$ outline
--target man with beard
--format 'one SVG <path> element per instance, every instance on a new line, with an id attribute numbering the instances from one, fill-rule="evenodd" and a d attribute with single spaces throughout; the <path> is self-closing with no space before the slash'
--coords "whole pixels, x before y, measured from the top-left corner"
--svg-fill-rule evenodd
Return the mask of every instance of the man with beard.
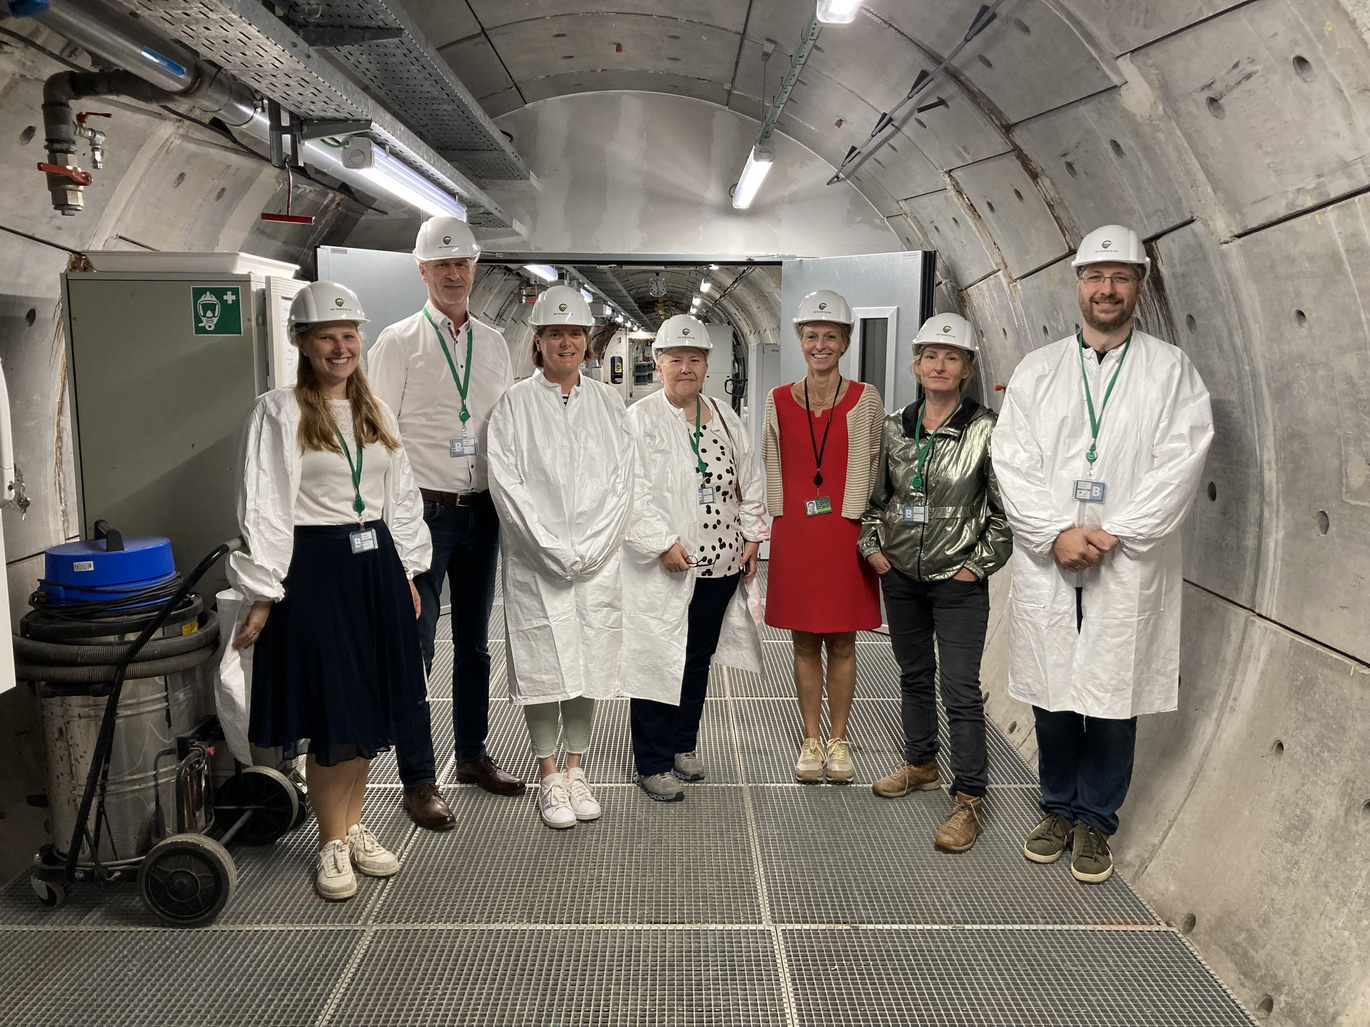
<path id="1" fill-rule="evenodd" d="M 1072 847 L 1072 875 L 1082 882 L 1101 883 L 1114 872 L 1109 843 L 1131 780 L 1137 715 L 1177 709 L 1182 569 L 1180 526 L 1194 498 L 1213 430 L 1208 392 L 1187 356 L 1176 347 L 1135 329 L 1133 316 L 1150 262 L 1135 231 L 1111 224 L 1086 236 L 1073 262 L 1084 325 L 1077 333 L 1027 355 L 1011 377 L 992 442 L 993 462 L 1015 543 L 1009 617 L 1009 693 L 1034 707 L 1043 818 L 1026 840 L 1024 854 L 1035 863 L 1051 863 Z"/>

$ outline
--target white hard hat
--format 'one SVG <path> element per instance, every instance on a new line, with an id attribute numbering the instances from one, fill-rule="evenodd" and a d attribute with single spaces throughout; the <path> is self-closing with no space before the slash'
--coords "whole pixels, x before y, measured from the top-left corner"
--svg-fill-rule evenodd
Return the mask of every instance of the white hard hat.
<path id="1" fill-rule="evenodd" d="M 669 349 L 679 347 L 690 347 L 705 351 L 711 351 L 713 347 L 706 326 L 697 318 L 688 314 L 678 314 L 667 319 L 657 331 L 652 348 L 655 357 Z"/>
<path id="2" fill-rule="evenodd" d="M 585 299 L 577 289 L 565 285 L 550 287 L 537 297 L 528 322 L 531 326 L 538 327 L 561 325 L 580 326 L 588 329 L 594 326 L 595 320 Z"/>
<path id="3" fill-rule="evenodd" d="M 915 339 L 915 347 L 929 345 L 949 345 L 974 353 L 979 351 L 974 330 L 966 319 L 954 313 L 936 314 L 923 323 Z"/>
<path id="4" fill-rule="evenodd" d="M 317 281 L 307 285 L 297 293 L 292 302 L 288 318 L 288 332 L 292 336 L 305 330 L 317 323 L 346 320 L 358 324 L 369 323 L 359 299 L 353 291 L 338 283 L 327 281 Z"/>
<path id="5" fill-rule="evenodd" d="M 1142 240 L 1134 230 L 1120 225 L 1108 225 L 1097 229 L 1085 236 L 1072 263 L 1072 267 L 1078 268 L 1097 263 L 1114 262 L 1134 265 L 1140 268 L 1143 275 L 1150 269 L 1150 259 L 1146 254 Z"/>
<path id="6" fill-rule="evenodd" d="M 831 290 L 818 290 L 804 297 L 792 322 L 798 335 L 803 324 L 814 321 L 827 321 L 852 327 L 854 321 L 849 304 L 843 296 Z"/>
<path id="7" fill-rule="evenodd" d="M 419 262 L 457 258 L 478 258 L 481 250 L 470 229 L 464 221 L 452 216 L 440 215 L 429 218 L 421 225 L 417 235 L 413 256 Z"/>

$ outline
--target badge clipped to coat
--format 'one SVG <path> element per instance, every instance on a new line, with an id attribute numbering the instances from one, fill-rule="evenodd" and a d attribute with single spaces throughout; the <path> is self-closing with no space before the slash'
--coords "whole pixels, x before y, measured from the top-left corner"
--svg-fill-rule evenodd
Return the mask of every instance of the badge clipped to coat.
<path id="1" fill-rule="evenodd" d="M 828 514 L 832 513 L 832 506 L 830 497 L 824 496 L 820 496 L 805 502 L 806 515 L 810 517 Z"/>
<path id="2" fill-rule="evenodd" d="M 479 451 L 479 439 L 462 436 L 450 439 L 450 454 L 451 458 L 477 456 Z"/>
<path id="3" fill-rule="evenodd" d="M 698 488 L 698 501 L 699 505 L 706 505 L 715 503 L 715 487 L 711 485 L 705 485 Z"/>
<path id="4" fill-rule="evenodd" d="M 1092 479 L 1076 479 L 1074 496 L 1076 501 L 1087 503 L 1103 503 L 1106 491 L 1106 483 L 1102 481 L 1096 481 Z"/>
<path id="5" fill-rule="evenodd" d="M 930 508 L 925 505 L 904 504 L 902 508 L 901 519 L 904 524 L 928 524 L 930 519 Z"/>
<path id="6" fill-rule="evenodd" d="M 355 555 L 376 550 L 378 546 L 377 530 L 373 529 L 359 529 L 350 533 L 349 538 L 351 553 Z"/>

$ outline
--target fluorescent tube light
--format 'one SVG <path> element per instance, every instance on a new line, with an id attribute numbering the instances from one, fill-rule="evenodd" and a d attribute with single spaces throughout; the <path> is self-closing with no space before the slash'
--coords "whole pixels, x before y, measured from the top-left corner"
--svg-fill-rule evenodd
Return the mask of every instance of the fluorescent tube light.
<path id="1" fill-rule="evenodd" d="M 712 282 L 706 278 L 701 281 L 700 288 L 702 293 L 708 293 L 712 287 Z"/>
<path id="2" fill-rule="evenodd" d="M 465 220 L 466 210 L 455 198 L 440 189 L 431 181 L 380 147 L 374 147 L 374 166 L 369 169 L 358 169 L 361 176 L 374 182 L 378 188 L 397 196 L 406 202 L 430 215 L 452 215 Z"/>
<path id="3" fill-rule="evenodd" d="M 588 288 L 580 288 L 580 293 L 587 303 L 593 301 L 593 294 Z"/>
<path id="4" fill-rule="evenodd" d="M 536 264 L 522 265 L 525 270 L 549 283 L 557 280 L 558 274 L 555 267 L 550 265 Z"/>
<path id="5" fill-rule="evenodd" d="M 757 144 L 752 149 L 733 193 L 732 204 L 734 208 L 745 209 L 750 206 L 774 161 L 774 153 L 767 147 Z"/>
<path id="6" fill-rule="evenodd" d="M 832 24 L 850 24 L 854 19 L 862 4 L 862 0 L 817 0 L 816 16 L 819 23 Z"/>

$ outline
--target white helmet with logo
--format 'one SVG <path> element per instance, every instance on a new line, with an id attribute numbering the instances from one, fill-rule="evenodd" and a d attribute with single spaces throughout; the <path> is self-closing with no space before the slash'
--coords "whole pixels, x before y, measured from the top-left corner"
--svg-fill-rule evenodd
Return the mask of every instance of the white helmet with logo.
<path id="1" fill-rule="evenodd" d="M 481 249 L 465 221 L 452 216 L 440 215 L 429 218 L 423 223 L 418 232 L 413 256 L 420 263 L 434 260 L 460 258 L 478 259 Z"/>
<path id="2" fill-rule="evenodd" d="M 688 314 L 678 314 L 667 319 L 657 331 L 652 348 L 654 355 L 658 356 L 667 350 L 678 347 L 690 347 L 704 351 L 711 351 L 713 347 L 705 324 L 697 318 Z"/>
<path id="3" fill-rule="evenodd" d="M 923 323 L 915 340 L 915 348 L 930 345 L 950 345 L 972 353 L 979 352 L 974 330 L 966 319 L 954 313 L 936 314 Z"/>
<path id="4" fill-rule="evenodd" d="M 590 330 L 595 324 L 595 318 L 591 313 L 588 303 L 577 289 L 563 285 L 550 287 L 538 296 L 534 304 L 528 323 L 535 327 L 561 325 L 580 326 Z"/>
<path id="5" fill-rule="evenodd" d="M 293 298 L 288 317 L 288 331 L 291 336 L 304 332 L 314 324 L 335 321 L 351 321 L 357 324 L 369 323 L 358 297 L 352 290 L 338 283 L 326 281 L 317 281 L 307 285 Z"/>
<path id="6" fill-rule="evenodd" d="M 1143 242 L 1134 230 L 1120 225 L 1108 225 L 1097 229 L 1085 236 L 1071 265 L 1078 269 L 1094 263 L 1117 262 L 1136 266 L 1143 277 L 1150 268 L 1150 259 L 1146 254 Z"/>
<path id="7" fill-rule="evenodd" d="M 802 327 L 805 323 L 816 321 L 826 321 L 844 325 L 850 328 L 854 323 L 850 307 L 845 298 L 836 292 L 829 290 L 819 290 L 809 294 L 802 299 L 792 323 L 795 328 L 796 334 L 800 334 Z"/>

